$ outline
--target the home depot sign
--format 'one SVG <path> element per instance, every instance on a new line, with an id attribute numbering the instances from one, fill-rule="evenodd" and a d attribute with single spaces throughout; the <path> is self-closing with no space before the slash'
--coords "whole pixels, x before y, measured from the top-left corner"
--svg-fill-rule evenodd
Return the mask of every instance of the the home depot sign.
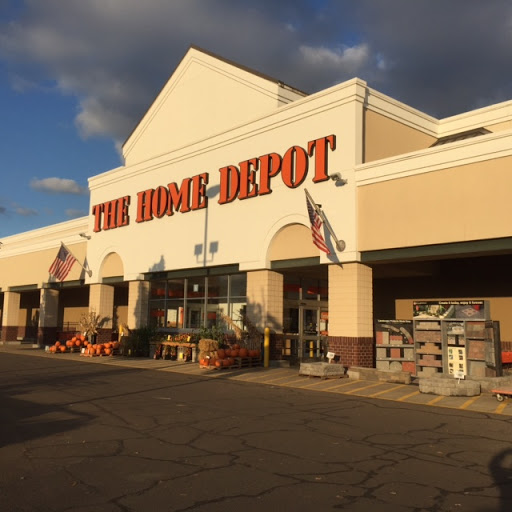
<path id="1" fill-rule="evenodd" d="M 328 153 L 336 148 L 335 134 L 307 142 L 307 148 L 296 145 L 289 148 L 282 156 L 276 153 L 271 153 L 243 161 L 237 165 L 230 165 L 220 168 L 220 189 L 218 203 L 222 205 L 232 202 L 236 199 L 242 200 L 272 193 L 271 181 L 279 175 L 287 188 L 296 188 L 304 182 L 310 169 L 310 163 L 313 170 L 313 182 L 318 183 L 329 179 L 328 170 Z M 184 213 L 205 208 L 209 205 L 206 187 L 209 182 L 209 173 L 202 173 L 192 177 L 186 178 L 179 184 L 173 182 L 166 185 L 137 192 L 137 213 L 136 222 L 140 223 L 172 215 L 177 212 Z M 131 196 L 124 196 L 119 198 L 92 206 L 92 213 L 95 219 L 93 231 L 98 232 L 128 225 L 130 220 L 129 209 L 131 201 Z"/>

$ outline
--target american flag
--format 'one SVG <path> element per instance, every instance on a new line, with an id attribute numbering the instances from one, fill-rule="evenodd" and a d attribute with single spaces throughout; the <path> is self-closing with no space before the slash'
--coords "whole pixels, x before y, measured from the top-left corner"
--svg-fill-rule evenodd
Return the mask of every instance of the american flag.
<path id="1" fill-rule="evenodd" d="M 76 260 L 76 259 L 62 243 L 59 251 L 55 259 L 49 269 L 49 274 L 59 281 L 63 281 L 67 276 Z"/>
<path id="2" fill-rule="evenodd" d="M 314 245 L 327 254 L 331 254 L 331 253 L 325 242 L 320 230 L 322 226 L 322 221 L 311 203 L 308 196 L 306 195 L 308 213 L 311 225 L 312 236 Z"/>

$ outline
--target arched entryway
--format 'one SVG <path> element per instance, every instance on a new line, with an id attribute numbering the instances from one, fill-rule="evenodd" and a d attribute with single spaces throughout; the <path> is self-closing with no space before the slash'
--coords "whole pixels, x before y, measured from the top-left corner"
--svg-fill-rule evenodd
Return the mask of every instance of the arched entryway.
<path id="1" fill-rule="evenodd" d="M 284 227 L 274 236 L 269 247 L 268 256 L 272 270 L 282 275 L 282 332 L 276 338 L 275 357 L 289 360 L 292 365 L 305 360 L 315 360 L 325 357 L 328 330 L 328 278 L 327 265 L 320 265 L 319 250 L 313 245 L 310 228 L 295 222 Z"/>

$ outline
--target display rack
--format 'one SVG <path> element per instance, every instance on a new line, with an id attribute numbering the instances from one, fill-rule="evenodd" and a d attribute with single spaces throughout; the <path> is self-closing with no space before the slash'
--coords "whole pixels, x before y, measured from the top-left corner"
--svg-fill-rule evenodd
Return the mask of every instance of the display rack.
<path id="1" fill-rule="evenodd" d="M 444 369 L 443 364 L 443 343 L 441 327 L 441 320 L 418 319 L 413 321 L 414 325 L 414 344 L 416 360 L 416 376 L 430 376 L 442 373 Z"/>
<path id="2" fill-rule="evenodd" d="M 446 354 L 444 372 L 457 377 L 465 376 L 468 372 L 467 369 L 466 346 L 466 325 L 464 321 L 458 320 L 444 320 L 442 323 L 442 330 L 443 338 Z"/>
<path id="3" fill-rule="evenodd" d="M 415 363 L 412 321 L 408 320 L 377 320 L 375 329 L 376 335 L 376 367 L 380 370 L 407 371 L 415 374 L 416 370 Z"/>

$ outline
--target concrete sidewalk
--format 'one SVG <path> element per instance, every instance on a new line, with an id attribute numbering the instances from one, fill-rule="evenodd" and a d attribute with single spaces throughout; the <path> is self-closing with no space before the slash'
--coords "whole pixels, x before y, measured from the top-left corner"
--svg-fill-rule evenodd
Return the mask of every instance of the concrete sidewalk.
<path id="1" fill-rule="evenodd" d="M 206 378 L 226 379 L 264 385 L 294 388 L 317 392 L 340 394 L 375 399 L 470 411 L 474 412 L 507 416 L 512 416 L 512 399 L 500 403 L 489 392 L 473 397 L 443 396 L 421 393 L 417 384 L 396 384 L 347 378 L 325 379 L 315 377 L 299 376 L 297 367 L 260 367 L 236 369 L 203 369 L 196 363 L 186 363 L 167 360 L 156 360 L 148 358 L 136 358 L 117 356 L 83 357 L 78 353 L 50 354 L 38 348 L 0 345 L 0 354 L 6 352 L 29 356 L 71 360 L 86 364 L 97 364 L 185 374 Z"/>

